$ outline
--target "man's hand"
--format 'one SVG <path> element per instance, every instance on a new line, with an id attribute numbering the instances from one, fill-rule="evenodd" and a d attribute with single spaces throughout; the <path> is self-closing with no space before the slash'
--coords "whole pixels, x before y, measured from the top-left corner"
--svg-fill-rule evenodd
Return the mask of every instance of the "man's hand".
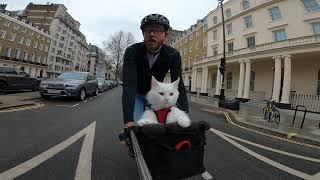
<path id="1" fill-rule="evenodd" d="M 125 125 L 124 129 L 128 128 L 134 125 L 134 122 L 127 122 Z"/>

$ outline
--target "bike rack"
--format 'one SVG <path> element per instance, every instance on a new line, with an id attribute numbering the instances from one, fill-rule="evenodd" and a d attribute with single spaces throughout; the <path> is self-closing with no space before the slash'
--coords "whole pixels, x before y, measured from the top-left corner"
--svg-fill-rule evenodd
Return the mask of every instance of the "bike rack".
<path id="1" fill-rule="evenodd" d="M 303 127 L 303 125 L 304 123 L 307 110 L 306 106 L 298 105 L 297 105 L 295 109 L 295 112 L 292 123 L 292 126 L 294 126 L 295 118 L 296 118 L 296 114 L 298 110 L 299 106 L 300 107 L 304 108 L 304 111 L 303 109 L 304 113 L 303 119 L 301 123 L 300 128 L 301 130 Z M 320 123 L 319 126 L 320 128 Z"/>

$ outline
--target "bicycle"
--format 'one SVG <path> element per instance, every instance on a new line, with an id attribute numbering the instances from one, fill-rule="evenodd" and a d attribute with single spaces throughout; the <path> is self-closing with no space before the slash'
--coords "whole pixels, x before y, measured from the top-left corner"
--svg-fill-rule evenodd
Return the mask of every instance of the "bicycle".
<path id="1" fill-rule="evenodd" d="M 264 100 L 268 103 L 267 104 L 264 108 L 263 106 L 264 119 L 268 121 L 266 122 L 271 122 L 279 124 L 280 122 L 280 113 L 278 109 L 277 109 L 275 105 L 275 101 L 271 100 L 273 99 L 267 99 L 269 100 Z"/>

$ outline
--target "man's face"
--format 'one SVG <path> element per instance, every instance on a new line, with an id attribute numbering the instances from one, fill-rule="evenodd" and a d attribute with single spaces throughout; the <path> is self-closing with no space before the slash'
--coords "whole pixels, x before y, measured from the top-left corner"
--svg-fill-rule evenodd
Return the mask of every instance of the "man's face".
<path id="1" fill-rule="evenodd" d="M 147 25 L 143 30 L 144 41 L 146 46 L 147 50 L 153 53 L 154 52 L 155 52 L 160 48 L 164 41 L 167 36 L 167 33 L 164 27 L 160 25 Z"/>

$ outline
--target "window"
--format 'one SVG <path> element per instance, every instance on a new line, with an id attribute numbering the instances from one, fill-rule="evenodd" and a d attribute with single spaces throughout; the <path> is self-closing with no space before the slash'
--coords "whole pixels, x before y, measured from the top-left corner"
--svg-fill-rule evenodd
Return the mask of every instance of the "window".
<path id="1" fill-rule="evenodd" d="M 23 55 L 23 59 L 26 60 L 27 60 L 28 56 L 28 52 L 26 51 L 24 51 Z"/>
<path id="2" fill-rule="evenodd" d="M 10 42 L 11 41 L 15 41 L 14 40 L 16 36 L 16 34 L 15 33 L 11 33 L 9 37 Z"/>
<path id="3" fill-rule="evenodd" d="M 32 39 L 28 38 L 26 40 L 26 45 L 29 46 L 30 46 L 31 42 L 31 40 Z"/>
<path id="4" fill-rule="evenodd" d="M 6 33 L 6 31 L 4 30 L 0 30 L 0 38 L 4 38 Z"/>
<path id="5" fill-rule="evenodd" d="M 316 0 L 303 0 L 304 5 L 307 11 L 310 12 L 320 11 L 320 6 L 318 1 Z"/>
<path id="6" fill-rule="evenodd" d="M 64 41 L 65 39 L 64 35 L 63 37 L 62 35 L 60 38 L 61 41 Z"/>
<path id="7" fill-rule="evenodd" d="M 57 33 L 56 32 L 55 38 L 58 39 L 59 38 L 59 34 Z"/>
<path id="8" fill-rule="evenodd" d="M 213 40 L 216 41 L 218 37 L 218 33 L 217 30 L 214 30 L 213 33 Z"/>
<path id="9" fill-rule="evenodd" d="M 254 36 L 246 38 L 247 42 L 247 47 L 250 48 L 254 47 L 255 45 L 255 37 Z"/>
<path id="10" fill-rule="evenodd" d="M 318 72 L 318 76 L 317 89 L 317 95 L 320 95 L 320 69 Z"/>
<path id="11" fill-rule="evenodd" d="M 242 2 L 242 9 L 245 10 L 250 8 L 250 4 L 249 1 L 246 0 Z"/>
<path id="12" fill-rule="evenodd" d="M 205 36 L 203 40 L 203 46 L 206 47 L 207 45 L 207 36 Z"/>
<path id="13" fill-rule="evenodd" d="M 192 40 L 193 36 L 194 35 L 190 35 L 190 40 Z"/>
<path id="14" fill-rule="evenodd" d="M 196 49 L 199 49 L 199 40 L 197 40 L 196 43 Z"/>
<path id="15" fill-rule="evenodd" d="M 200 36 L 199 35 L 199 31 L 196 32 L 196 37 Z"/>
<path id="16" fill-rule="evenodd" d="M 217 56 L 218 54 L 218 49 L 219 48 L 215 47 L 213 49 L 213 56 Z"/>
<path id="17" fill-rule="evenodd" d="M 33 52 L 31 55 L 31 61 L 33 61 L 34 63 L 35 59 L 35 54 Z"/>
<path id="18" fill-rule="evenodd" d="M 38 42 L 36 41 L 34 41 L 33 46 L 33 48 L 37 48 L 38 44 Z"/>
<path id="19" fill-rule="evenodd" d="M 10 57 L 11 52 L 11 48 L 10 47 L 6 47 L 5 52 L 5 57 Z"/>
<path id="20" fill-rule="evenodd" d="M 247 28 L 252 28 L 253 26 L 252 16 L 251 15 L 249 16 L 244 17 L 244 21 L 246 29 Z"/>
<path id="21" fill-rule="evenodd" d="M 316 22 L 318 23 L 313 23 L 312 25 L 314 34 L 320 34 L 320 22 Z"/>
<path id="22" fill-rule="evenodd" d="M 59 26 L 58 25 L 57 31 L 60 32 L 61 31 L 61 27 Z"/>
<path id="23" fill-rule="evenodd" d="M 216 86 L 216 82 L 217 74 L 213 74 L 212 77 L 212 88 L 215 88 Z"/>
<path id="24" fill-rule="evenodd" d="M 250 80 L 250 88 L 249 89 L 250 91 L 254 91 L 255 83 L 255 72 L 253 71 L 251 71 Z"/>
<path id="25" fill-rule="evenodd" d="M 229 42 L 231 43 L 227 43 L 227 48 L 228 52 L 232 52 L 234 50 L 233 47 L 233 42 Z"/>
<path id="26" fill-rule="evenodd" d="M 287 39 L 285 29 L 280 29 L 282 30 L 273 31 L 274 40 L 277 41 L 282 41 Z"/>
<path id="27" fill-rule="evenodd" d="M 190 45 L 189 48 L 189 52 L 192 52 L 192 45 Z M 81 55 L 80 54 L 80 56 L 81 56 Z"/>
<path id="28" fill-rule="evenodd" d="M 213 19 L 213 23 L 216 24 L 217 24 L 218 20 L 216 16 L 214 16 Z"/>
<path id="29" fill-rule="evenodd" d="M 272 7 L 274 8 L 270 8 L 269 11 L 270 16 L 273 22 L 274 21 L 281 19 L 281 15 L 279 7 Z"/>
<path id="30" fill-rule="evenodd" d="M 226 79 L 227 79 L 226 85 L 227 83 L 227 89 L 232 89 L 232 72 L 228 72 L 227 75 Z"/>
<path id="31" fill-rule="evenodd" d="M 55 48 L 52 48 L 51 51 L 53 53 L 55 53 Z"/>
<path id="32" fill-rule="evenodd" d="M 40 50 L 44 49 L 43 48 L 43 44 L 40 44 L 39 49 Z"/>
<path id="33" fill-rule="evenodd" d="M 208 25 L 206 23 L 203 28 L 203 32 L 206 32 L 208 28 Z"/>
<path id="34" fill-rule="evenodd" d="M 231 17 L 232 16 L 231 11 L 231 9 L 227 9 L 225 13 L 226 17 Z"/>
<path id="35" fill-rule="evenodd" d="M 227 31 L 227 35 L 231 35 L 232 33 L 232 23 L 228 24 L 226 26 Z"/>
<path id="36" fill-rule="evenodd" d="M 22 44 L 23 44 L 24 37 L 22 37 L 24 36 L 20 37 L 19 42 L 17 43 Z"/>
<path id="37" fill-rule="evenodd" d="M 20 49 L 16 49 L 15 52 L 14 58 L 19 59 L 20 57 L 20 52 L 21 50 Z"/>
<path id="38" fill-rule="evenodd" d="M 39 39 L 40 38 L 40 34 L 37 34 L 36 37 L 37 38 Z"/>
<path id="39" fill-rule="evenodd" d="M 48 52 L 48 46 L 45 46 L 44 51 L 47 52 Z"/>

